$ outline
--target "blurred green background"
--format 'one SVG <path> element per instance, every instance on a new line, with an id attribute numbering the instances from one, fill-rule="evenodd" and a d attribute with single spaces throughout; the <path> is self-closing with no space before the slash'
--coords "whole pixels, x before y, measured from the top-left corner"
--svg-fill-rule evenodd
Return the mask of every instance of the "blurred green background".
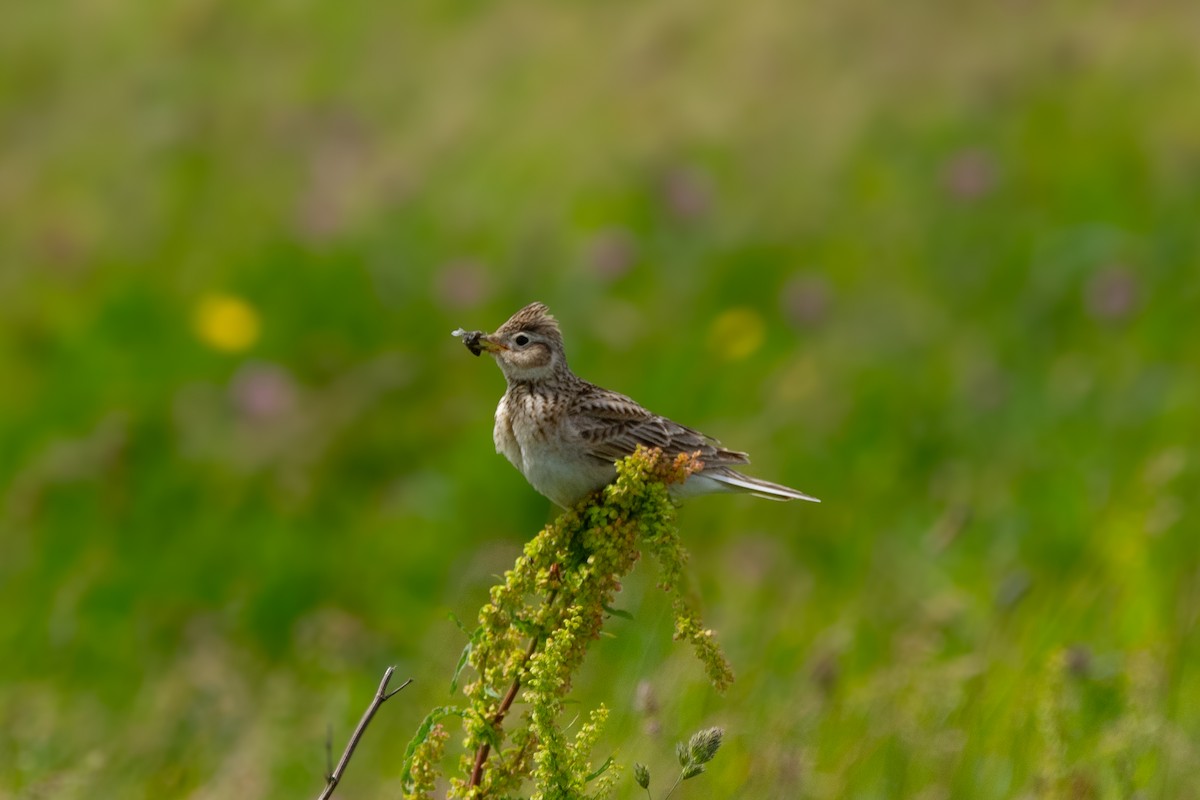
<path id="1" fill-rule="evenodd" d="M 323 784 L 327 725 L 340 748 L 388 663 L 417 681 L 376 717 L 338 797 L 397 797 L 402 750 L 423 714 L 442 702 L 463 640 L 447 613 L 471 619 L 494 581 L 551 511 L 491 446 L 491 417 L 503 378 L 448 335 L 452 327 L 491 328 L 535 298 L 560 317 L 575 371 L 754 455 L 753 472 L 823 497 L 822 506 L 702 497 L 681 511 L 696 595 L 740 675 L 728 696 L 714 696 L 689 652 L 670 641 L 670 614 L 642 568 L 619 599 L 636 620 L 613 619 L 576 686 L 581 708 L 609 704 L 608 748 L 650 765 L 661 796 L 678 739 L 705 725 L 724 725 L 729 739 L 707 775 L 680 788 L 679 798 L 1200 797 L 1200 464 L 1200 10 L 1185 0 L 1099 3 L 683 2 L 361 3 L 64 0 L 9 8 L 0 41 L 0 798 L 314 796 Z"/>

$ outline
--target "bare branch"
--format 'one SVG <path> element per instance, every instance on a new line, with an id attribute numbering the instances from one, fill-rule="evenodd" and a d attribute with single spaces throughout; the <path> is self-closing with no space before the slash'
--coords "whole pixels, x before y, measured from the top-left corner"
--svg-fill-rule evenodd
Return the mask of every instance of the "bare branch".
<path id="1" fill-rule="evenodd" d="M 326 761 L 325 774 L 327 781 L 333 773 L 334 766 L 333 761 L 333 728 L 332 723 L 327 723 L 325 746 Z"/>
<path id="2" fill-rule="evenodd" d="M 323 792 L 319 795 L 318 800 L 327 800 L 331 798 L 344 773 L 355 750 L 367 727 L 380 706 L 412 682 L 411 677 L 395 689 L 388 691 L 388 686 L 395 670 L 395 666 L 389 666 L 383 676 L 373 700 L 363 714 L 350 739 L 337 765 L 327 777 L 327 783 Z"/>

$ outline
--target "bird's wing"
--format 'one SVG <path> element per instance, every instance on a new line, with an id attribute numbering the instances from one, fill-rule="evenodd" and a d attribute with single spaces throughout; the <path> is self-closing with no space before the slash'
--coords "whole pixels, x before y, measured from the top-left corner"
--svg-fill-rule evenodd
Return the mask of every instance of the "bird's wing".
<path id="1" fill-rule="evenodd" d="M 726 449 L 716 440 L 700 432 L 648 411 L 628 397 L 590 385 L 578 394 L 572 404 L 568 427 L 570 435 L 596 460 L 611 463 L 633 453 L 638 445 L 659 448 L 668 456 L 699 451 L 701 460 L 709 467 L 749 463 L 747 454 Z"/>

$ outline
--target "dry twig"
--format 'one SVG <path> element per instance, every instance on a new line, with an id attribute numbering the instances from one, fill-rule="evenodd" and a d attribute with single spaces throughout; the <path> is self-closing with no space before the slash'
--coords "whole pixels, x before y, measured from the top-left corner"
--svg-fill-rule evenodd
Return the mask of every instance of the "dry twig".
<path id="1" fill-rule="evenodd" d="M 354 731 L 337 765 L 327 777 L 327 785 L 317 800 L 328 800 L 333 794 L 343 775 L 354 752 L 367 727 L 380 706 L 412 682 L 411 678 L 395 689 L 388 692 L 388 685 L 395 670 L 395 666 L 389 666 L 383 676 L 373 700 L 364 713 Z"/>

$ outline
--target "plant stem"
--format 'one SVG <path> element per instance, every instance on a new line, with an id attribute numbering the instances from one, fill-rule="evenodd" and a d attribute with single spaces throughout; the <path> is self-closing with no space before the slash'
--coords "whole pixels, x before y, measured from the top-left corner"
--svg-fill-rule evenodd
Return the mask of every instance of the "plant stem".
<path id="1" fill-rule="evenodd" d="M 541 640 L 541 634 L 534 636 L 531 640 L 516 676 L 492 720 L 494 726 L 500 726 L 519 692 L 521 672 L 534 654 Z M 469 784 L 470 788 L 481 785 L 484 765 L 490 753 L 490 743 L 484 742 L 477 750 Z M 546 601 L 547 608 L 552 606 L 557 596 L 557 590 L 551 592 Z"/>
<path id="2" fill-rule="evenodd" d="M 520 674 L 517 675 L 500 705 L 492 721 L 495 726 L 502 724 L 503 720 L 515 699 L 520 687 Z M 482 780 L 483 768 L 490 752 L 490 743 L 484 742 L 477 751 L 469 786 L 474 787 L 479 786 Z M 531 641 L 524 658 L 522 666 L 533 656 L 541 637 L 535 636 Z"/>
<path id="3" fill-rule="evenodd" d="M 389 666 L 385 672 L 373 699 L 361 718 L 350 739 L 335 769 L 328 775 L 326 787 L 319 796 L 318 800 L 328 800 L 333 794 L 341 779 L 358 744 L 371 720 L 381 705 L 412 682 L 411 678 L 395 689 L 388 691 L 388 685 L 395 670 L 395 666 Z"/>
<path id="4" fill-rule="evenodd" d="M 667 800 L 678 786 L 682 782 L 684 774 L 684 770 L 681 769 L 679 775 L 669 791 L 664 797 L 663 800 Z"/>

